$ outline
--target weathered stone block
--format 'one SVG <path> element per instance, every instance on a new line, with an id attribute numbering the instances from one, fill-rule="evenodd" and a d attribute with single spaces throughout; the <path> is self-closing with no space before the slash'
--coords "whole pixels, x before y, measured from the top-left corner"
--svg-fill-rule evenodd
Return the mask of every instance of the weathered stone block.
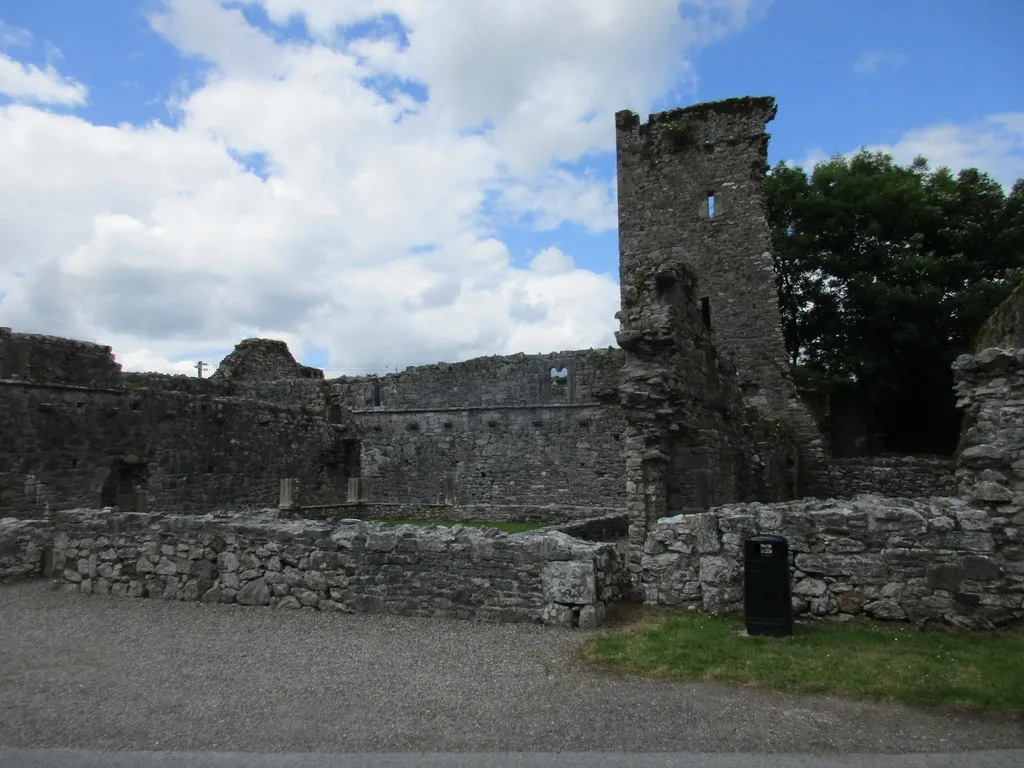
<path id="1" fill-rule="evenodd" d="M 596 602 L 595 572 L 593 562 L 569 561 L 547 563 L 541 571 L 541 582 L 545 599 L 549 602 L 571 604 L 586 604 Z"/>
<path id="2" fill-rule="evenodd" d="M 976 581 L 987 581 L 999 578 L 1002 574 L 1002 569 L 998 564 L 988 557 L 976 556 L 967 556 L 962 559 L 963 578 Z M 956 591 L 952 589 L 949 591 Z"/>
<path id="3" fill-rule="evenodd" d="M 928 589 L 936 589 L 954 592 L 959 589 L 960 583 L 963 576 L 961 568 L 953 565 L 939 565 L 928 568 L 926 576 Z"/>
<path id="4" fill-rule="evenodd" d="M 246 584 L 239 590 L 235 596 L 235 601 L 243 605 L 255 606 L 258 605 L 268 605 L 270 601 L 270 591 L 265 580 L 260 578 Z"/>

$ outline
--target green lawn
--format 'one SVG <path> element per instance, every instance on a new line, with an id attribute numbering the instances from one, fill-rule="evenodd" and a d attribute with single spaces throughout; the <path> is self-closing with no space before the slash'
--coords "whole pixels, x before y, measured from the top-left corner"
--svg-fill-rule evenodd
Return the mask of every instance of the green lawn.
<path id="1" fill-rule="evenodd" d="M 761 686 L 795 692 L 824 692 L 923 705 L 1024 712 L 1024 633 L 972 634 L 941 629 L 924 631 L 904 625 L 802 623 L 796 625 L 794 635 L 788 638 L 744 637 L 742 619 L 703 614 L 674 614 L 655 623 L 591 639 L 580 650 L 583 659 L 611 670 L 644 675 Z"/>
<path id="2" fill-rule="evenodd" d="M 432 521 L 428 520 L 384 520 L 375 522 L 380 522 L 392 525 L 401 525 L 406 524 L 422 526 L 440 526 L 451 527 L 457 525 L 479 528 L 494 528 L 506 533 L 519 533 L 548 527 L 548 523 L 495 522 L 472 522 L 441 520 Z"/>

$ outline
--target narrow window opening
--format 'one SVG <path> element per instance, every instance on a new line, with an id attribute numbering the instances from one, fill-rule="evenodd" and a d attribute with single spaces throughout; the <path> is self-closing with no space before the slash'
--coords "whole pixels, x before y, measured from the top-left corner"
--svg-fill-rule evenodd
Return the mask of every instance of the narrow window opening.
<path id="1" fill-rule="evenodd" d="M 711 330 L 711 318 L 710 297 L 705 296 L 701 298 L 701 310 L 702 318 L 705 329 Z"/>
<path id="2" fill-rule="evenodd" d="M 568 371 L 567 367 L 558 368 L 552 367 L 550 370 L 551 382 L 553 386 L 560 387 L 565 387 L 568 382 Z"/>
<path id="3" fill-rule="evenodd" d="M 715 194 L 712 190 L 707 193 L 707 210 L 709 218 L 715 218 Z"/>

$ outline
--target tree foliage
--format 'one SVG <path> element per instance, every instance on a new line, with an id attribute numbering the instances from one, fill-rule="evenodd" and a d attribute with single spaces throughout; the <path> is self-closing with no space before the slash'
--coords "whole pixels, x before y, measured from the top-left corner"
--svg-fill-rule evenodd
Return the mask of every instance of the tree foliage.
<path id="1" fill-rule="evenodd" d="M 958 424 L 949 366 L 958 354 L 968 351 L 982 323 L 1024 274 L 1024 180 L 1017 181 L 1009 195 L 988 175 L 969 168 L 954 176 L 946 167 L 931 171 L 924 157 L 902 167 L 885 153 L 862 151 L 852 158 L 836 157 L 815 167 L 813 173 L 780 162 L 765 179 L 767 211 L 773 237 L 785 341 L 792 361 L 827 380 L 850 382 L 859 392 L 892 451 L 952 451 Z"/>

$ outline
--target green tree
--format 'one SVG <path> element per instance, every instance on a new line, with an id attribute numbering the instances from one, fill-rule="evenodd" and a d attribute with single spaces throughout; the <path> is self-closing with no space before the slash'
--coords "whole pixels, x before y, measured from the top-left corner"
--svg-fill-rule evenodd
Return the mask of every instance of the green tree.
<path id="1" fill-rule="evenodd" d="M 946 167 L 931 172 L 924 157 L 902 167 L 885 153 L 862 151 L 852 158 L 836 157 L 817 166 L 812 174 L 780 162 L 765 181 L 767 211 L 773 237 L 784 335 L 791 362 L 829 381 L 855 387 L 892 451 L 953 451 L 959 423 L 949 366 L 958 354 L 968 350 L 981 324 L 1024 275 L 1024 182 L 1018 181 L 1008 196 L 990 176 L 970 168 L 954 176 Z"/>

